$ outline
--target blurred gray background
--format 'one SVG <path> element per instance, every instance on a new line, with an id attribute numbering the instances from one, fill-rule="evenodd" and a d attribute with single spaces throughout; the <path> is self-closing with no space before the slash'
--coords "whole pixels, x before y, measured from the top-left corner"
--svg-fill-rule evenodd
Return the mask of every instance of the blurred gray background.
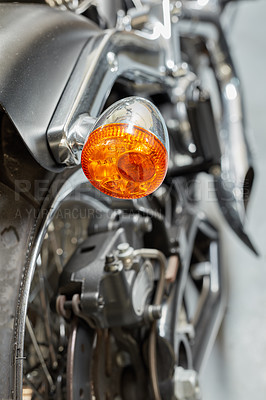
<path id="1" fill-rule="evenodd" d="M 228 30 L 228 36 L 231 49 L 243 86 L 248 127 L 249 139 L 253 152 L 256 171 L 256 179 L 248 213 L 247 229 L 260 253 L 260 258 L 256 258 L 240 242 L 222 221 L 220 214 L 214 203 L 208 204 L 207 210 L 213 220 L 217 221 L 222 230 L 222 259 L 227 272 L 228 288 L 228 300 L 226 314 L 212 352 L 201 377 L 203 400 L 265 400 L 266 396 L 266 250 L 266 0 L 251 0 L 241 2 L 237 7 L 237 13 Z"/>

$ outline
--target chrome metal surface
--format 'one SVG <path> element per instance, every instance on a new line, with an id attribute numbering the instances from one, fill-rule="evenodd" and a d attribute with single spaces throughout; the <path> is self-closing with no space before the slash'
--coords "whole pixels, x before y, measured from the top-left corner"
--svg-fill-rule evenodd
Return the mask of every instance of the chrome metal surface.
<path id="1" fill-rule="evenodd" d="M 221 9 L 221 1 L 219 0 L 183 0 L 182 2 L 185 9 L 197 11 L 202 13 L 207 12 L 211 12 L 217 15 L 220 15 Z"/>
<path id="2" fill-rule="evenodd" d="M 219 18 L 219 14 L 201 9 L 197 10 L 190 7 L 190 2 L 185 2 L 183 8 L 184 12 L 182 21 L 180 21 L 179 29 L 182 36 L 187 37 L 202 38 L 205 44 L 212 64 L 219 89 L 220 100 L 222 108 L 221 118 L 219 125 L 220 142 L 222 150 L 221 173 L 215 176 L 215 184 L 217 193 L 217 197 L 224 215 L 232 228 L 244 242 L 248 246 L 255 252 L 254 247 L 244 230 L 245 213 L 245 209 L 249 196 L 252 184 L 252 161 L 246 135 L 244 108 L 240 84 L 236 71 Z"/>
<path id="3" fill-rule="evenodd" d="M 134 253 L 135 256 L 140 256 L 146 259 L 156 259 L 159 261 L 160 273 L 160 278 L 155 297 L 154 301 L 154 305 L 156 306 L 161 304 L 164 289 L 165 281 L 165 274 L 166 268 L 167 262 L 166 264 L 166 259 L 163 253 L 155 249 L 148 249 L 142 248 L 144 249 L 135 250 Z"/>
<path id="4" fill-rule="evenodd" d="M 118 259 L 122 261 L 124 268 L 129 269 L 131 268 L 133 260 L 134 254 L 134 249 L 128 244 L 130 243 L 122 243 L 117 246 L 117 251 L 118 251 L 117 255 Z"/>
<path id="5" fill-rule="evenodd" d="M 134 125 L 143 128 L 148 131 L 153 133 L 161 142 L 165 147 L 169 154 L 169 141 L 167 129 L 163 118 L 156 106 L 146 99 L 134 96 L 134 97 L 125 98 L 115 103 L 106 110 L 97 120 L 93 128 L 93 130 L 103 125 L 115 123 L 124 123 L 129 125 L 128 132 L 132 129 Z"/>
<path id="6" fill-rule="evenodd" d="M 95 5 L 97 4 L 97 0 L 45 0 L 47 4 L 51 7 L 55 7 L 60 9 L 63 10 L 69 10 L 74 12 L 78 14 L 80 14 L 86 11 L 91 5 Z"/>
<path id="7" fill-rule="evenodd" d="M 167 129 L 163 118 L 159 110 L 149 101 L 139 97 L 134 96 L 125 98 L 111 105 L 100 117 L 96 119 L 84 114 L 79 117 L 71 127 L 66 137 L 62 138 L 60 145 L 62 152 L 62 157 L 66 157 L 63 162 L 69 166 L 74 165 L 79 165 L 81 161 L 81 152 L 86 141 L 92 130 L 94 130 L 101 126 L 114 123 L 123 123 L 128 124 L 128 133 L 135 126 L 143 128 L 154 134 L 162 143 L 165 147 L 169 157 L 169 141 Z"/>
<path id="8" fill-rule="evenodd" d="M 164 64 L 164 50 L 161 49 L 158 41 L 139 37 L 135 32 L 121 32 L 110 30 L 98 36 L 87 45 L 82 54 L 67 86 L 48 130 L 48 140 L 52 151 L 55 158 L 58 163 L 68 163 L 73 165 L 73 161 L 68 161 L 69 148 L 68 143 L 68 136 L 72 126 L 82 114 L 86 114 L 94 119 L 98 117 L 111 90 L 118 77 L 123 77 L 137 84 L 148 83 L 151 90 L 154 90 L 154 83 L 160 86 L 174 86 L 175 79 L 165 75 L 161 68 Z"/>
<path id="9" fill-rule="evenodd" d="M 195 370 L 185 369 L 181 367 L 176 367 L 174 377 L 175 395 L 178 400 L 201 400 L 201 395 L 199 386 L 198 375 Z"/>
<path id="10" fill-rule="evenodd" d="M 91 117 L 86 114 L 81 114 L 77 119 L 70 129 L 66 137 L 62 138 L 60 145 L 62 152 L 62 156 L 64 159 L 65 164 L 74 166 L 75 165 L 79 165 L 81 162 L 81 153 L 87 137 L 89 132 L 91 132 L 93 126 L 94 126 L 96 119 Z"/>
<path id="11" fill-rule="evenodd" d="M 146 260 L 140 270 L 135 280 L 132 290 L 132 303 L 134 310 L 137 315 L 143 315 L 145 312 L 145 308 L 148 302 L 147 301 L 152 292 L 154 284 L 154 270 L 153 266 L 150 262 Z"/>
<path id="12" fill-rule="evenodd" d="M 171 20 L 170 4 L 169 0 L 161 2 L 150 2 L 148 7 L 144 8 L 148 21 L 144 30 L 133 30 L 130 22 L 127 31 L 125 24 L 119 28 L 123 31 L 115 30 L 104 31 L 89 42 L 79 60 L 53 118 L 48 131 L 48 140 L 56 161 L 68 165 L 73 165 L 79 161 L 70 154 L 74 135 L 69 133 L 82 113 L 94 118 L 98 117 L 105 102 L 116 80 L 122 77 L 137 85 L 145 84 L 148 91 L 154 91 L 156 87 L 172 87 L 176 81 L 173 77 L 179 71 L 180 58 L 179 39 L 178 32 L 171 34 L 172 29 L 176 29 L 178 18 Z M 177 14 L 176 9 L 172 9 L 172 13 Z"/>

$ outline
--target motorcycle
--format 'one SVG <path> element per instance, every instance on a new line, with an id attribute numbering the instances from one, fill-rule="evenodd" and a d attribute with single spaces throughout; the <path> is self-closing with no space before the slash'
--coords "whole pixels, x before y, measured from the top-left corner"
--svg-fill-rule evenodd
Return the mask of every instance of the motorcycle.
<path id="1" fill-rule="evenodd" d="M 200 210 L 197 196 L 199 172 L 212 174 L 218 202 L 225 218 L 242 241 L 256 254 L 255 248 L 244 229 L 245 215 L 254 176 L 251 157 L 246 137 L 240 84 L 219 17 L 229 1 L 207 0 L 113 0 L 47 0 L 47 4 L 0 3 L 0 101 L 1 107 L 0 258 L 0 399 L 117 399 L 195 400 L 201 398 L 199 374 L 217 334 L 225 308 L 222 267 L 219 255 L 219 232 Z"/>

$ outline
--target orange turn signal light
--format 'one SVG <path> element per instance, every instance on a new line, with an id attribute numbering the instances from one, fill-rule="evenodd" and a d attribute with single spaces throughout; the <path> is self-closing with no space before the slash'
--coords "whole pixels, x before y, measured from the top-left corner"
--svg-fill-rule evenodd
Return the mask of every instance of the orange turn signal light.
<path id="1" fill-rule="evenodd" d="M 83 149 L 81 157 L 81 162 L 84 173 L 91 183 L 91 184 L 104 193 L 111 196 L 124 199 L 131 199 L 143 197 L 151 193 L 159 187 L 163 180 L 166 174 L 168 162 L 168 155 L 167 150 L 160 139 L 151 132 L 141 127 L 126 123 L 111 123 L 101 126 L 91 132 Z"/>

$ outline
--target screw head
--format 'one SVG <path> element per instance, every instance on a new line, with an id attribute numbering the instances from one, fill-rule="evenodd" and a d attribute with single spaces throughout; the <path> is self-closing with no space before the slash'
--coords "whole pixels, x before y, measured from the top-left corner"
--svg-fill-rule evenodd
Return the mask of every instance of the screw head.
<path id="1" fill-rule="evenodd" d="M 103 309 L 105 304 L 104 300 L 102 296 L 99 296 L 98 299 L 98 307 L 101 309 Z"/>
<path id="2" fill-rule="evenodd" d="M 123 267 L 121 261 L 117 260 L 113 253 L 111 253 L 106 256 L 106 261 L 104 269 L 107 272 L 113 272 L 121 271 Z"/>
<path id="3" fill-rule="evenodd" d="M 124 243 L 120 243 L 117 247 L 119 254 L 123 254 L 124 253 L 128 251 L 126 250 L 128 250 L 130 246 L 128 242 L 127 244 L 126 242 Z"/>

